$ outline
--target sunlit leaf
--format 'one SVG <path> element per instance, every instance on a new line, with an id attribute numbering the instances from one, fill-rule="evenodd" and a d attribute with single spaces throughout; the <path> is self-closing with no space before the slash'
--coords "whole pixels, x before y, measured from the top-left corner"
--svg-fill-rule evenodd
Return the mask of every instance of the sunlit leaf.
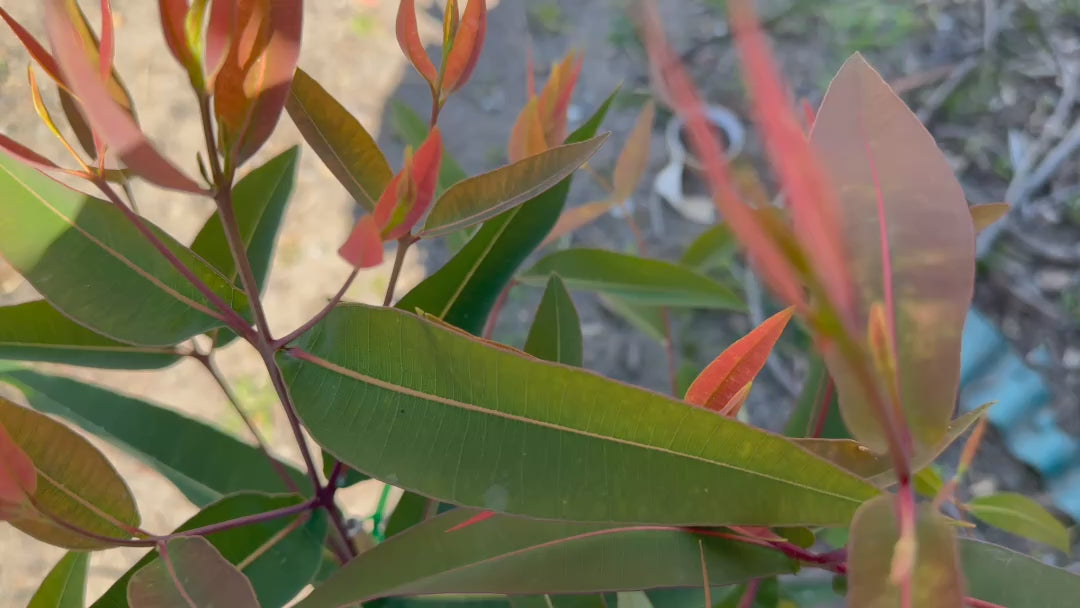
<path id="1" fill-rule="evenodd" d="M 516 162 L 546 151 L 549 147 L 544 135 L 544 130 L 539 111 L 539 100 L 533 95 L 519 113 L 511 129 L 511 133 L 508 145 L 508 157 L 511 162 Z"/>
<path id="2" fill-rule="evenodd" d="M 989 203 L 985 204 L 971 205 L 969 208 L 976 235 L 995 223 L 1007 214 L 1010 209 L 1010 204 L 1003 202 L 997 203 Z"/>
<path id="3" fill-rule="evenodd" d="M 524 348 L 526 352 L 539 358 L 568 365 L 580 367 L 583 362 L 583 343 L 579 318 L 569 293 L 558 275 L 552 274 L 549 279 L 529 332 Z"/>
<path id="4" fill-rule="evenodd" d="M 946 159 L 920 121 L 861 56 L 856 54 L 846 62 L 832 83 L 817 116 L 811 139 L 839 195 L 844 243 L 851 260 L 856 286 L 853 327 L 866 328 L 872 304 L 882 302 L 897 351 L 898 385 L 902 408 L 915 444 L 923 448 L 937 444 L 946 431 L 955 403 L 959 378 L 961 333 L 974 288 L 974 232 L 964 193 Z M 880 420 L 865 401 L 863 389 L 836 355 L 827 359 L 837 384 L 844 421 L 855 437 L 878 452 L 886 447 Z"/>
<path id="5" fill-rule="evenodd" d="M 158 369 L 175 363 L 180 357 L 173 349 L 135 346 L 106 338 L 72 321 L 42 299 L 0 308 L 0 358 L 30 361 L 42 361 L 103 368 L 130 369 Z"/>
<path id="6" fill-rule="evenodd" d="M 289 602 L 313 577 L 321 562 L 322 546 L 327 531 L 327 521 L 324 512 L 309 512 L 311 517 L 306 513 L 300 516 L 284 517 L 210 534 L 205 537 L 231 567 L 236 566 L 254 589 L 262 608 L 279 608 Z M 295 506 L 302 502 L 298 496 L 264 494 L 245 492 L 226 497 L 208 506 L 182 524 L 176 531 L 189 530 L 238 518 Z M 123 575 L 93 604 L 92 608 L 128 608 L 129 581 L 148 564 L 161 563 L 157 551 L 150 551 Z"/>
<path id="7" fill-rule="evenodd" d="M 389 102 L 391 124 L 394 128 L 399 138 L 407 145 L 418 147 L 427 139 L 429 128 L 426 120 L 422 118 L 407 105 L 392 98 Z M 436 195 L 439 196 L 452 185 L 467 178 L 466 173 L 446 149 L 444 145 L 440 167 L 440 175 Z"/>
<path id="8" fill-rule="evenodd" d="M 519 281 L 528 284 L 543 284 L 551 273 L 558 273 L 569 288 L 600 292 L 621 297 L 638 304 L 741 310 L 743 304 L 735 293 L 711 279 L 682 266 L 655 259 L 644 258 L 598 249 L 568 249 L 549 254 L 518 276 Z"/>
<path id="9" fill-rule="evenodd" d="M 160 549 L 161 558 L 140 569 L 132 578 L 128 588 L 128 600 L 132 608 L 191 608 L 195 606 L 224 606 L 239 608 L 260 608 L 250 583 L 205 539 L 200 537 L 183 537 L 170 540 Z"/>
<path id="10" fill-rule="evenodd" d="M 533 520 L 496 516 L 473 526 L 446 532 L 473 516 L 477 512 L 461 508 L 416 526 L 354 559 L 297 605 L 301 608 L 340 606 L 386 596 L 439 593 L 557 594 L 664 587 L 701 587 L 701 549 L 704 553 L 711 583 L 718 586 L 769 575 L 791 572 L 792 562 L 778 552 L 721 538 L 660 526 L 616 526 Z M 603 563 L 609 567 L 595 568 L 580 565 Z"/>
<path id="11" fill-rule="evenodd" d="M 30 406 L 43 413 L 59 416 L 127 451 L 170 480 L 194 504 L 201 506 L 217 500 L 224 495 L 247 489 L 271 492 L 283 492 L 289 489 L 275 473 L 269 462 L 258 449 L 217 429 L 168 409 L 92 385 L 61 377 L 20 369 L 0 369 L 0 382 L 9 384 L 22 392 Z M 310 483 L 303 473 L 290 465 L 282 464 L 282 468 L 299 488 L 310 491 Z"/>
<path id="12" fill-rule="evenodd" d="M 317 82 L 301 69 L 297 69 L 286 104 L 286 108 L 302 135 L 330 171 L 356 201 L 370 213 L 374 210 L 375 204 L 392 177 L 391 168 L 373 138 L 358 120 L 353 116 Z"/>
<path id="13" fill-rule="evenodd" d="M 852 522 L 848 565 L 849 569 L 848 596 L 849 605 L 870 608 L 900 607 L 900 587 L 890 580 L 895 548 L 899 537 L 893 496 L 881 496 L 866 503 L 861 507 Z M 960 565 L 954 529 L 942 515 L 925 506 L 919 509 L 916 534 L 917 544 L 914 568 L 911 574 L 911 606 L 934 608 L 960 608 L 963 604 L 965 584 L 960 571 Z"/>
<path id="14" fill-rule="evenodd" d="M 444 96 L 464 86 L 473 72 L 480 55 L 486 34 L 487 12 L 485 0 L 468 0 L 463 14 L 457 27 L 452 46 L 446 56 L 441 76 Z"/>
<path id="15" fill-rule="evenodd" d="M 877 493 L 873 487 L 782 439 L 696 407 L 581 370 L 549 363 L 494 346 L 399 311 L 358 305 L 342 305 L 280 358 L 302 421 L 321 446 L 351 466 L 378 479 L 444 501 L 520 515 L 589 521 L 724 525 L 776 525 L 843 522 L 860 502 Z M 746 490 L 736 494 L 723 491 L 735 484 Z M 498 370 L 498 382 L 480 372 Z M 608 468 L 609 462 L 621 462 L 618 471 Z M 388 368 L 387 360 L 401 362 Z"/>
<path id="16" fill-rule="evenodd" d="M 0 461 L 0 519 L 8 519 L 12 513 L 24 506 L 37 490 L 37 473 L 33 461 L 1 423 L 0 425 Z"/>
<path id="17" fill-rule="evenodd" d="M 148 346 L 171 345 L 224 324 L 209 314 L 212 309 L 206 298 L 159 253 L 115 206 L 72 190 L 0 154 L 0 254 L 63 314 L 110 338 Z M 245 296 L 205 262 L 150 223 L 150 228 L 190 270 L 237 310 L 247 309 Z"/>
<path id="18" fill-rule="evenodd" d="M 52 568 L 31 599 L 26 608 L 85 608 L 85 592 L 89 554 L 82 552 L 69 552 Z"/>
<path id="19" fill-rule="evenodd" d="M 396 36 L 402 51 L 413 66 L 427 82 L 434 92 L 438 76 L 437 69 L 427 54 L 419 35 L 414 0 L 400 0 L 396 20 Z"/>
<path id="20" fill-rule="evenodd" d="M 44 542 L 71 549 L 95 549 L 108 547 L 112 544 L 72 530 L 66 526 L 73 526 L 99 536 L 130 539 L 132 529 L 139 524 L 139 517 L 134 500 L 124 481 L 104 456 L 86 440 L 61 424 L 41 414 L 0 398 L 0 426 L 4 427 L 12 440 L 32 461 L 37 474 L 36 489 L 28 501 L 32 503 L 7 518 L 14 527 Z"/>
<path id="21" fill-rule="evenodd" d="M 1080 575 L 1044 563 L 1026 555 L 992 544 L 974 540 L 962 539 L 959 544 L 961 560 L 970 595 L 980 600 L 1009 608 L 1073 608 L 1080 593 Z"/>
<path id="22" fill-rule="evenodd" d="M 484 223 L 469 242 L 445 265 L 415 287 L 398 302 L 397 307 L 410 312 L 421 309 L 471 333 L 480 332 L 498 295 L 510 280 L 520 264 L 527 258 L 556 222 L 563 208 L 569 190 L 570 176 L 557 185 L 530 201 Z M 567 139 L 567 143 L 582 142 L 594 136 L 614 97 L 614 92 L 587 121 Z"/>
<path id="23" fill-rule="evenodd" d="M 542 194 L 570 175 L 596 152 L 606 139 L 605 134 L 580 143 L 567 144 L 521 160 L 512 164 L 465 180 L 453 186 L 438 199 L 427 219 L 420 236 L 427 237 L 439 236 L 486 220 Z"/>
<path id="24" fill-rule="evenodd" d="M 439 175 L 439 169 L 443 147 L 441 132 L 438 127 L 433 127 L 426 140 L 414 151 L 406 149 L 404 167 L 391 181 L 376 204 L 374 216 L 385 240 L 397 240 L 411 233 L 412 229 L 426 213 L 433 203 Z"/>
<path id="25" fill-rule="evenodd" d="M 383 242 L 379 227 L 373 215 L 367 214 L 359 218 L 346 240 L 338 250 L 339 256 L 347 262 L 357 268 L 370 268 L 382 263 L 384 251 Z"/>
<path id="26" fill-rule="evenodd" d="M 970 513 L 983 522 L 1010 533 L 1050 545 L 1068 554 L 1071 544 L 1070 534 L 1063 523 L 1053 516 L 1037 502 L 1021 494 L 1006 492 L 973 498 L 964 506 Z"/>
<path id="27" fill-rule="evenodd" d="M 788 308 L 767 319 L 760 325 L 732 344 L 707 366 L 691 385 L 685 396 L 685 401 L 731 416 L 729 402 L 746 387 L 750 384 L 763 367 L 791 317 L 794 311 Z"/>

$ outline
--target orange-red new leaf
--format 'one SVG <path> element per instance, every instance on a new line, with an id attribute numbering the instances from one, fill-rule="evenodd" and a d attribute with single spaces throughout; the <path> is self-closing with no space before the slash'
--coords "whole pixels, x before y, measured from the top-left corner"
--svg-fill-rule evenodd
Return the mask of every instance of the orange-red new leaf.
<path id="1" fill-rule="evenodd" d="M 606 213 L 619 203 L 614 199 L 595 201 L 566 210 L 560 216 L 555 225 L 537 248 L 542 249 L 561 238 L 594 221 Z"/>
<path id="2" fill-rule="evenodd" d="M 59 83 L 64 82 L 60 69 L 52 55 L 19 23 L 0 6 L 0 16 L 9 26 L 34 60 L 46 71 L 53 80 Z"/>
<path id="3" fill-rule="evenodd" d="M 174 58 L 189 72 L 195 68 L 195 63 L 191 52 L 188 46 L 185 30 L 185 20 L 189 7 L 187 0 L 159 0 L 159 11 L 163 34 L 167 45 Z"/>
<path id="4" fill-rule="evenodd" d="M 624 202 L 632 196 L 638 184 L 648 165 L 650 146 L 655 115 L 655 104 L 651 101 L 644 106 L 617 159 L 612 178 L 612 198 L 619 203 Z"/>
<path id="5" fill-rule="evenodd" d="M 383 243 L 379 228 L 373 215 L 367 213 L 358 220 L 346 241 L 338 250 L 339 255 L 347 262 L 357 268 L 367 268 L 379 265 L 383 259 Z"/>
<path id="6" fill-rule="evenodd" d="M 396 21 L 396 33 L 398 42 L 402 51 L 413 66 L 434 91 L 438 77 L 437 69 L 427 54 L 419 35 L 414 0 L 400 0 Z"/>
<path id="7" fill-rule="evenodd" d="M 12 438 L 2 424 L 0 424 L 0 520 L 4 519 L 3 513 L 17 507 L 25 502 L 28 496 L 32 496 L 36 492 L 37 474 L 33 463 L 30 458 Z"/>
<path id="8" fill-rule="evenodd" d="M 480 55 L 486 34 L 487 12 L 485 0 L 468 0 L 465 10 L 457 27 L 452 46 L 446 60 L 442 76 L 442 95 L 447 95 L 461 88 L 468 80 L 476 65 Z"/>
<path id="9" fill-rule="evenodd" d="M 732 344 L 707 366 L 691 385 L 685 396 L 685 401 L 715 411 L 721 411 L 748 384 L 752 381 L 764 366 L 772 350 L 794 312 L 793 308 L 788 308 L 767 319 L 760 325 L 749 333 Z"/>
<path id="10" fill-rule="evenodd" d="M 512 128 L 508 148 L 508 157 L 511 163 L 516 162 L 533 155 L 541 153 L 547 150 L 548 146 L 544 133 L 544 129 L 539 111 L 538 97 L 533 96 L 519 114 Z"/>
<path id="11" fill-rule="evenodd" d="M 237 8 L 234 0 L 213 0 L 205 37 L 205 49 L 203 62 L 207 90 L 214 90 L 217 76 L 223 67 L 228 55 L 236 20 Z"/>
<path id="12" fill-rule="evenodd" d="M 409 179 L 413 182 L 410 190 L 413 200 L 407 202 L 408 207 L 395 209 L 388 224 L 381 226 L 386 240 L 395 240 L 409 233 L 425 214 L 433 202 L 438 180 L 442 154 L 442 141 L 440 129 L 435 126 L 413 157 Z M 399 200 L 398 206 L 406 202 Z M 396 221 L 399 216 L 403 219 Z"/>

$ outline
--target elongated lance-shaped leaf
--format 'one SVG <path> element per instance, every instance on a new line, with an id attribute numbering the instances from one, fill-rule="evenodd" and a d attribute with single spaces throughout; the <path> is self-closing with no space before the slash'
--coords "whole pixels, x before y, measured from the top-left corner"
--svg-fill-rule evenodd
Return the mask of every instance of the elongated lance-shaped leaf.
<path id="1" fill-rule="evenodd" d="M 549 245 L 598 219 L 617 205 L 619 201 L 613 200 L 607 200 L 593 201 L 564 211 L 560 216 L 558 221 L 537 249 L 542 249 Z"/>
<path id="2" fill-rule="evenodd" d="M 104 456 L 86 440 L 61 424 L 39 413 L 0 398 L 0 424 L 14 442 L 32 461 L 37 475 L 36 488 L 26 504 L 13 513 L 0 512 L 16 528 L 44 542 L 71 549 L 96 549 L 109 547 L 111 543 L 71 530 L 68 525 L 103 537 L 130 538 L 132 529 L 139 524 L 139 517 L 133 497 L 123 480 Z"/>
<path id="3" fill-rule="evenodd" d="M 28 604 L 26 608 L 85 608 L 85 592 L 89 554 L 84 552 L 69 552 L 51 569 Z"/>
<path id="4" fill-rule="evenodd" d="M 238 608 L 260 608 L 250 583 L 206 539 L 197 536 L 171 539 L 159 549 L 161 558 L 143 568 L 133 576 L 128 588 L 128 599 L 132 608 L 190 608 L 194 606 L 226 606 Z"/>
<path id="5" fill-rule="evenodd" d="M 277 475 L 264 455 L 256 448 L 212 427 L 165 408 L 92 385 L 65 378 L 22 369 L 2 369 L 0 380 L 20 390 L 31 407 L 41 412 L 61 417 L 129 452 L 170 480 L 194 505 L 203 506 L 229 494 L 246 489 L 281 493 L 290 489 Z M 282 464 L 280 468 L 292 479 L 296 487 L 311 491 L 309 482 L 302 472 L 289 465 Z"/>
<path id="6" fill-rule="evenodd" d="M 224 324 L 212 315 L 208 300 L 159 253 L 115 206 L 72 190 L 0 154 L 0 254 L 58 310 L 87 327 L 116 340 L 150 346 L 171 345 Z M 248 308 L 243 294 L 199 257 L 151 224 L 151 229 L 190 270 L 239 312 Z"/>
<path id="7" fill-rule="evenodd" d="M 236 566 L 252 586 L 262 608 L 279 608 L 292 600 L 313 577 L 320 564 L 327 527 L 327 519 L 322 511 L 311 511 L 289 517 L 283 517 L 209 534 L 205 537 L 231 567 Z M 270 495 L 251 492 L 242 492 L 224 498 L 206 507 L 177 528 L 177 533 L 238 518 L 297 506 L 303 501 L 295 495 Z M 125 573 L 93 604 L 91 608 L 128 608 L 128 588 L 133 576 L 150 564 L 161 563 L 157 551 L 150 551 Z"/>
<path id="8" fill-rule="evenodd" d="M 315 439 L 334 456 L 371 477 L 447 502 L 525 516 L 599 522 L 652 522 L 685 525 L 832 525 L 846 521 L 860 502 L 878 493 L 871 485 L 807 453 L 786 440 L 696 407 L 586 372 L 517 354 L 397 310 L 350 305 L 340 306 L 279 359 L 302 420 Z M 747 490 L 734 495 L 723 491 L 735 483 Z"/>
<path id="9" fill-rule="evenodd" d="M 791 317 L 794 309 L 788 308 L 767 319 L 759 326 L 727 348 L 702 371 L 689 388 L 685 396 L 687 402 L 729 415 L 727 411 L 729 402 L 752 381 L 764 366 L 774 347 Z"/>
<path id="10" fill-rule="evenodd" d="M 443 97 L 461 88 L 469 79 L 478 61 L 486 35 L 487 11 L 485 0 L 468 0 L 463 14 L 457 26 L 452 45 L 448 53 L 444 48 L 445 58 L 441 75 L 442 93 Z"/>
<path id="11" fill-rule="evenodd" d="M 558 275 L 554 274 L 550 276 L 525 344 L 524 351 L 539 358 L 578 367 L 583 364 L 583 342 L 579 318 L 569 293 Z"/>
<path id="12" fill-rule="evenodd" d="M 974 498 L 965 505 L 965 509 L 981 521 L 1010 533 L 1050 545 L 1063 552 L 1068 553 L 1071 543 L 1070 533 L 1065 525 L 1043 508 L 1039 503 L 1021 494 L 1007 492 Z"/>
<path id="13" fill-rule="evenodd" d="M 537 97 L 532 96 L 519 113 L 512 127 L 508 145 L 508 157 L 511 162 L 517 162 L 529 157 L 540 154 L 550 147 L 544 135 L 544 130 L 539 111 L 539 102 Z"/>
<path id="14" fill-rule="evenodd" d="M 455 231 L 483 221 L 534 198 L 553 187 L 582 165 L 596 152 L 606 139 L 606 134 L 578 143 L 573 143 L 551 149 L 536 155 L 525 158 L 513 164 L 465 180 L 456 184 L 440 197 L 433 207 L 419 236 L 432 237 Z"/>
<path id="15" fill-rule="evenodd" d="M 439 77 L 436 67 L 427 54 L 422 41 L 420 40 L 414 0 L 400 0 L 396 20 L 396 37 L 403 53 L 417 71 L 429 85 L 434 97 L 437 93 L 435 89 Z"/>
<path id="16" fill-rule="evenodd" d="M 74 322 L 43 299 L 0 308 L 0 358 L 29 361 L 40 361 L 103 368 L 126 369 L 159 369 L 175 363 L 180 357 L 173 348 L 136 346 L 116 341 L 96 333 Z"/>
<path id="17" fill-rule="evenodd" d="M 292 147 L 271 159 L 261 166 L 251 171 L 236 183 L 233 189 L 233 200 L 234 212 L 242 241 L 245 246 L 255 279 L 260 291 L 264 289 L 277 236 L 285 209 L 292 193 L 296 177 L 299 155 L 299 147 Z M 216 212 L 209 218 L 192 243 L 191 249 L 235 283 L 237 279 L 237 271 L 229 249 L 220 217 Z"/>
<path id="18" fill-rule="evenodd" d="M 959 378 L 961 332 L 972 297 L 974 281 L 974 232 L 964 193 L 945 158 L 923 125 L 858 53 L 846 62 L 832 83 L 817 116 L 811 139 L 839 195 L 845 246 L 852 259 L 856 287 L 853 328 L 866 329 L 872 304 L 883 301 L 896 352 L 900 404 L 915 445 L 934 446 L 945 433 L 954 408 Z M 886 448 L 881 422 L 846 366 L 836 355 L 826 358 L 837 384 L 844 420 L 856 439 L 879 452 Z"/>
<path id="19" fill-rule="evenodd" d="M 570 176 L 554 187 L 528 202 L 484 223 L 469 242 L 445 265 L 415 287 L 398 302 L 397 307 L 412 312 L 419 308 L 471 333 L 480 332 L 497 297 L 519 266 L 531 253 L 558 219 L 569 191 Z M 614 92 L 580 128 L 567 139 L 567 143 L 582 142 L 594 136 L 614 98 Z"/>
<path id="20" fill-rule="evenodd" d="M 900 586 L 891 578 L 900 539 L 893 496 L 881 496 L 863 504 L 852 523 L 849 547 L 849 583 L 848 600 L 851 606 L 871 608 L 899 608 L 902 604 Z M 925 505 L 919 509 L 914 550 L 914 567 L 910 574 L 911 606 L 934 608 L 962 608 L 965 586 L 962 576 L 954 529 L 945 517 Z"/>
<path id="21" fill-rule="evenodd" d="M 453 529 L 477 514 L 475 510 L 457 509 L 414 527 L 352 560 L 297 605 L 301 608 L 341 606 L 387 596 L 447 593 L 559 594 L 666 587 L 698 587 L 702 586 L 701 555 L 703 550 L 711 584 L 723 585 L 791 571 L 794 563 L 778 552 L 709 535 L 662 526 L 617 526 L 534 520 L 496 516 L 466 528 Z"/>
<path id="22" fill-rule="evenodd" d="M 518 276 L 518 280 L 526 284 L 543 284 L 551 273 L 559 274 L 569 288 L 596 291 L 617 296 L 636 303 L 663 306 L 690 307 L 739 310 L 743 307 L 738 295 L 712 279 L 676 264 L 598 249 L 567 249 L 552 253 L 538 261 L 535 265 Z"/>
<path id="23" fill-rule="evenodd" d="M 652 129 L 655 118 L 655 104 L 650 100 L 641 111 L 617 159 L 612 178 L 612 190 L 611 198 L 621 204 L 632 196 L 648 165 Z"/>
<path id="24" fill-rule="evenodd" d="M 391 168 L 373 138 L 356 118 L 351 114 L 316 81 L 301 69 L 297 68 L 285 106 L 290 116 L 310 146 L 357 203 L 370 213 L 392 177 Z"/>
<path id="25" fill-rule="evenodd" d="M 983 601 L 1010 608 L 1072 608 L 1080 594 L 1080 576 L 1067 570 L 1049 565 L 1027 555 L 990 543 L 962 538 L 959 542 L 959 552 L 970 596 Z"/>

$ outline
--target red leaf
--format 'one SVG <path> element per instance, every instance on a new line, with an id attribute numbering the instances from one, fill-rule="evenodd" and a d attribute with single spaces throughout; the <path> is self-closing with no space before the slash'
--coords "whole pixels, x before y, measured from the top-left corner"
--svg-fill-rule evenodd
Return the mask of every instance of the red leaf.
<path id="1" fill-rule="evenodd" d="M 566 56 L 561 63 L 553 66 L 550 76 L 539 96 L 539 111 L 542 124 L 544 128 L 544 137 L 548 147 L 560 145 L 566 137 L 567 125 L 567 112 L 583 63 L 583 56 L 571 50 Z"/>
<path id="2" fill-rule="evenodd" d="M 687 391 L 684 401 L 715 411 L 720 411 L 748 384 L 752 381 L 764 366 L 773 348 L 794 312 L 793 308 L 788 308 L 767 319 L 759 326 L 724 350 L 693 382 Z"/>
<path id="3" fill-rule="evenodd" d="M 668 44 L 652 2 L 645 2 L 645 38 L 654 76 L 660 80 L 660 86 L 670 97 L 674 110 L 684 117 L 693 150 L 704 166 L 704 175 L 711 191 L 717 209 L 730 225 L 748 251 L 754 265 L 774 292 L 785 302 L 800 307 L 805 307 L 803 289 L 797 277 L 796 270 L 767 230 L 759 222 L 754 213 L 741 199 L 733 184 L 726 158 L 705 114 L 704 106 L 689 76 Z"/>
<path id="4" fill-rule="evenodd" d="M 47 158 L 43 156 L 2 134 L 0 134 L 0 148 L 6 153 L 16 159 L 26 164 L 42 170 L 53 170 L 60 169 L 60 167 Z"/>
<path id="5" fill-rule="evenodd" d="M 114 59 L 115 45 L 115 40 L 113 16 L 110 0 L 100 0 L 101 7 L 100 8 L 102 16 L 100 41 L 99 46 L 99 72 L 102 80 L 108 80 L 111 73 Z"/>
<path id="6" fill-rule="evenodd" d="M 214 89 L 216 78 L 226 61 L 236 21 L 237 9 L 235 0 L 213 0 L 206 33 L 205 44 L 204 66 L 206 81 L 206 86 L 209 91 Z"/>
<path id="7" fill-rule="evenodd" d="M 203 192 L 198 184 L 185 175 L 155 149 L 138 127 L 132 117 L 110 96 L 105 84 L 88 58 L 71 14 L 64 9 L 64 0 L 48 0 L 46 7 L 46 24 L 49 37 L 65 80 L 82 103 L 82 109 L 96 132 L 107 142 L 109 146 L 134 173 L 162 187 L 197 193 Z"/>
<path id="8" fill-rule="evenodd" d="M 189 7 L 187 0 L 159 0 L 159 10 L 163 33 L 166 43 L 175 59 L 189 72 L 194 68 L 194 60 L 187 43 L 185 28 L 185 20 Z"/>
<path id="9" fill-rule="evenodd" d="M 383 257 L 383 243 L 379 228 L 373 215 L 367 214 L 359 219 L 346 241 L 338 250 L 339 255 L 347 262 L 358 268 L 368 268 L 381 264 Z"/>
<path id="10" fill-rule="evenodd" d="M 31 56 L 49 75 L 56 83 L 62 83 L 63 80 L 60 69 L 55 60 L 33 36 L 0 6 L 0 18 L 4 19 Z"/>
<path id="11" fill-rule="evenodd" d="M 442 76 L 443 95 L 451 93 L 461 88 L 468 80 L 475 67 L 480 56 L 486 33 L 487 12 L 485 0 L 469 0 L 464 11 L 445 64 Z"/>
<path id="12" fill-rule="evenodd" d="M 413 66 L 428 83 L 434 92 L 438 79 L 438 74 L 435 66 L 427 54 L 423 44 L 419 37 L 414 0 L 400 0 L 396 21 L 396 33 L 400 48 Z"/>
<path id="13" fill-rule="evenodd" d="M 530 156 L 546 151 L 548 147 L 544 134 L 544 129 L 539 112 L 538 98 L 533 96 L 519 114 L 512 128 L 508 148 L 508 157 L 511 163 L 516 162 Z"/>
<path id="14" fill-rule="evenodd" d="M 754 12 L 752 2 L 740 0 L 729 3 L 731 22 L 749 90 L 753 100 L 752 108 L 772 164 L 775 168 L 792 212 L 796 235 L 813 264 L 813 270 L 823 281 L 833 305 L 838 307 L 845 320 L 849 320 L 852 294 L 852 279 L 840 234 L 841 226 L 835 193 L 821 164 L 803 131 L 794 112 L 794 104 L 786 92 L 776 63 Z"/>
<path id="15" fill-rule="evenodd" d="M 414 155 L 406 158 L 405 166 L 387 187 L 376 206 L 374 216 L 385 240 L 395 240 L 409 233 L 415 225 L 424 215 L 432 203 L 437 184 L 442 152 L 441 132 L 436 126 Z"/>
<path id="16" fill-rule="evenodd" d="M 4 519 L 3 515 L 5 511 L 10 511 L 12 507 L 17 507 L 26 502 L 28 496 L 32 496 L 37 490 L 37 473 L 34 465 L 30 458 L 12 438 L 3 425 L 0 425 L 0 519 Z"/>

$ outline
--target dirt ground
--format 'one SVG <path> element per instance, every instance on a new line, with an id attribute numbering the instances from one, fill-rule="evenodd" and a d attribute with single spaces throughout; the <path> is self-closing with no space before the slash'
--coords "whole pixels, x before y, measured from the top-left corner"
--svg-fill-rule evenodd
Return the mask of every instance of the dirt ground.
<path id="1" fill-rule="evenodd" d="M 851 51 L 861 50 L 921 113 L 954 163 L 973 203 L 1002 200 L 1027 152 L 1040 161 L 1070 134 L 1080 71 L 1080 5 L 1074 0 L 772 0 L 759 3 L 796 94 L 817 103 L 829 78 Z M 585 51 L 585 65 L 570 115 L 585 117 L 621 82 L 624 88 L 605 126 L 620 144 L 649 90 L 642 50 L 621 0 L 487 0 L 491 10 L 486 50 L 468 87 L 449 104 L 441 121 L 449 150 L 471 174 L 503 163 L 509 128 L 525 100 L 524 71 L 529 44 L 541 69 L 572 47 Z M 978 302 L 1024 351 L 1047 343 L 1057 358 L 1046 374 L 1055 388 L 1059 417 L 1072 434 L 1080 433 L 1080 413 L 1074 390 L 1080 387 L 1080 344 L 1077 340 L 1080 191 L 1076 155 L 1064 148 L 1065 160 L 1039 184 L 1027 177 L 1024 205 L 981 268 Z M 305 9 L 303 67 L 375 132 L 393 166 L 400 165 L 402 146 L 387 123 L 386 102 L 392 97 L 423 111 L 428 89 L 404 62 L 392 33 L 396 0 L 308 0 Z M 305 148 L 295 194 L 281 233 L 265 302 L 274 332 L 289 331 L 322 305 L 349 272 L 335 252 L 351 227 L 354 204 L 313 153 Z M 156 2 L 115 0 L 119 69 L 134 96 L 142 124 L 177 162 L 189 167 L 200 142 L 193 99 L 157 28 Z M 745 100 L 722 16 L 723 0 L 661 1 L 660 6 L 675 42 L 711 101 L 729 106 L 746 120 Z M 611 376 L 662 391 L 668 384 L 663 348 L 584 294 L 575 294 L 586 340 L 586 367 Z M 192 361 L 158 372 L 110 372 L 71 368 L 59 371 L 170 406 L 243 435 L 241 425 L 212 381 Z M 35 149 L 63 159 L 59 145 L 33 115 L 25 79 L 26 56 L 12 35 L 0 35 L 0 131 Z M 279 455 L 299 460 L 258 357 L 239 340 L 219 355 L 219 363 Z M 684 220 L 650 194 L 651 178 L 666 160 L 661 133 L 668 116 L 661 112 L 654 134 L 650 169 L 639 187 L 636 210 L 653 255 L 674 259 L 704 227 Z M 22 606 L 63 551 L 30 540 L 8 527 L 0 527 L 0 607 Z M 94 439 L 133 487 L 146 529 L 168 532 L 195 510 L 169 483 L 137 461 Z M 679 314 L 675 333 L 688 370 L 698 369 L 750 324 L 743 315 Z M 140 186 L 136 191 L 142 211 L 182 241 L 191 240 L 212 209 L 205 202 Z M 781 426 L 793 399 L 781 378 L 799 379 L 804 363 L 796 354 L 782 359 L 786 374 L 766 376 L 756 387 L 747 408 L 756 422 L 772 429 Z M 1039 481 L 990 439 L 970 481 L 1040 495 Z M 494 335 L 515 345 L 523 340 L 540 290 L 515 289 Z M 121 548 L 94 555 L 88 597 L 95 598 L 142 553 Z M 573 236 L 573 243 L 626 250 L 632 241 L 621 220 L 607 216 Z M 447 258 L 444 246 L 437 244 L 410 251 L 399 295 Z M 345 299 L 377 304 L 386 288 L 388 267 L 363 273 Z M 0 261 L 0 304 L 33 299 L 32 289 Z M 345 499 L 351 515 L 365 516 L 379 487 L 373 482 L 350 490 Z M 38 2 L 0 0 L 9 12 L 40 35 Z M 302 139 L 286 117 L 260 157 L 265 159 Z M 572 205 L 600 197 L 601 191 L 583 176 L 574 182 Z M 609 144 L 591 163 L 603 172 L 611 168 L 619 146 Z M 425 40 L 435 42 L 440 28 L 433 17 L 420 24 Z M 751 136 L 744 156 L 761 167 L 759 147 Z"/>

